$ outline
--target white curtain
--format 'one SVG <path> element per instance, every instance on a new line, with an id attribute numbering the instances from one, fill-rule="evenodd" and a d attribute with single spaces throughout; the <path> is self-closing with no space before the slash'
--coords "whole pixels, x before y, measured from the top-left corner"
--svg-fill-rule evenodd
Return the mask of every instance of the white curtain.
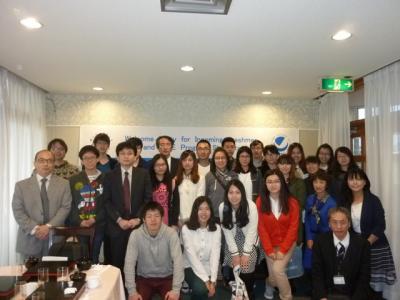
<path id="1" fill-rule="evenodd" d="M 17 227 L 12 211 L 11 202 L 15 184 L 19 180 L 29 177 L 32 171 L 35 152 L 44 147 L 46 139 L 45 120 L 45 109 L 46 95 L 43 91 L 26 81 L 18 77 L 12 73 L 0 67 L 0 176 L 0 211 L 1 215 L 0 222 L 1 241 L 0 246 L 0 265 L 13 265 L 18 261 L 18 257 L 15 251 Z"/>
<path id="2" fill-rule="evenodd" d="M 397 276 L 399 279 L 400 273 L 400 236 L 399 232 L 400 224 L 400 118 L 400 61 L 364 77 L 364 83 L 365 104 L 366 116 L 365 120 L 366 126 L 366 141 L 367 169 L 369 177 L 371 181 L 372 191 L 379 196 L 385 209 L 386 217 L 386 233 L 390 242 L 396 266 Z M 398 280 L 396 285 L 384 292 L 388 299 L 399 299 L 400 284 Z"/>
<path id="3" fill-rule="evenodd" d="M 330 144 L 334 150 L 340 146 L 345 146 L 349 147 L 350 143 L 350 123 L 349 108 L 348 93 L 328 93 L 320 100 L 319 115 L 319 144 L 326 143 Z"/>

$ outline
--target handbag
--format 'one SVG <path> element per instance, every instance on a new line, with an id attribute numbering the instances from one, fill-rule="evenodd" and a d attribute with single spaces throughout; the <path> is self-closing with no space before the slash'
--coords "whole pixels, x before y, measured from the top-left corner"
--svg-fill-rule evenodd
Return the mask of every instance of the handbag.
<path id="1" fill-rule="evenodd" d="M 291 279 L 300 277 L 304 274 L 304 270 L 302 262 L 302 250 L 300 246 L 296 246 L 294 250 L 291 258 L 287 266 L 286 272 L 288 279 Z"/>
<path id="2" fill-rule="evenodd" d="M 231 300 L 249 300 L 249 299 L 245 284 L 241 278 L 239 277 L 240 273 L 240 266 L 235 266 L 233 270 L 235 281 L 233 281 L 229 282 L 230 287 L 231 285 L 232 295 Z"/>

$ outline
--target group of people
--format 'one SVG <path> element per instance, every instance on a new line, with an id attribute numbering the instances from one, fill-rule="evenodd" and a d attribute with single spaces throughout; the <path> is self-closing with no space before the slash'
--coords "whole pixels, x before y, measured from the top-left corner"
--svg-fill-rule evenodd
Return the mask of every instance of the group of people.
<path id="1" fill-rule="evenodd" d="M 263 144 L 259 139 L 237 149 L 234 138 L 227 137 L 212 151 L 209 141 L 201 139 L 196 146 L 196 151 L 184 150 L 179 159 L 170 156 L 175 142 L 170 136 L 159 136 L 156 141 L 158 152 L 149 162 L 141 157 L 143 142 L 135 137 L 117 144 L 116 150 L 117 160 L 107 154 L 110 143 L 109 135 L 101 132 L 94 137 L 93 144 L 82 147 L 79 152 L 83 171 L 64 160 L 68 147 L 62 139 L 53 139 L 48 145 L 48 149 L 36 153 L 32 177 L 16 183 L 12 206 L 19 227 L 16 250 L 25 256 L 42 256 L 48 253 L 52 227 L 64 225 L 95 228 L 92 250 L 92 260 L 97 263 L 102 245 L 104 250 L 104 261 L 121 269 L 130 300 L 149 299 L 157 292 L 165 299 L 179 299 L 182 283 L 189 284 L 192 299 L 206 299 L 215 295 L 219 267 L 226 283 L 233 279 L 232 269 L 240 265 L 240 277 L 244 282 L 250 299 L 254 298 L 255 269 L 262 264 L 267 266 L 264 298 L 272 299 L 277 288 L 280 299 L 292 299 L 292 288 L 285 271 L 296 247 L 302 253 L 302 264 L 307 275 L 312 279 L 312 299 L 329 299 L 333 295 L 343 295 L 352 299 L 366 299 L 379 298 L 385 285 L 392 285 L 396 279 L 395 268 L 389 244 L 385 234 L 385 221 L 384 210 L 378 197 L 371 193 L 369 180 L 365 172 L 357 166 L 351 151 L 346 147 L 338 147 L 335 152 L 328 144 L 319 145 L 315 156 L 305 157 L 302 145 L 296 142 L 289 146 L 287 154 L 280 154 L 276 146 Z"/>

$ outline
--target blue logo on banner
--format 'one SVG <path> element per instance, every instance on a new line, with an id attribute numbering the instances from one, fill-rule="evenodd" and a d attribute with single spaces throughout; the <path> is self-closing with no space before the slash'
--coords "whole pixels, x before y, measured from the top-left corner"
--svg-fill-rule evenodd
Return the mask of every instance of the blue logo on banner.
<path id="1" fill-rule="evenodd" d="M 289 142 L 287 137 L 283 135 L 277 135 L 279 136 L 275 136 L 273 141 L 274 141 L 275 146 L 279 149 L 278 150 L 281 154 L 285 152 L 287 149 L 289 145 Z"/>

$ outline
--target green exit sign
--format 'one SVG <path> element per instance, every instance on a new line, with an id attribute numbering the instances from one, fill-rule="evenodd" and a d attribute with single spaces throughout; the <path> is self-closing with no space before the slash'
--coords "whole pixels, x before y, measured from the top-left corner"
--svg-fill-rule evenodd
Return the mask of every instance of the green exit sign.
<path id="1" fill-rule="evenodd" d="M 340 78 L 322 78 L 321 89 L 330 92 L 350 92 L 354 90 L 354 83 L 352 79 Z"/>

